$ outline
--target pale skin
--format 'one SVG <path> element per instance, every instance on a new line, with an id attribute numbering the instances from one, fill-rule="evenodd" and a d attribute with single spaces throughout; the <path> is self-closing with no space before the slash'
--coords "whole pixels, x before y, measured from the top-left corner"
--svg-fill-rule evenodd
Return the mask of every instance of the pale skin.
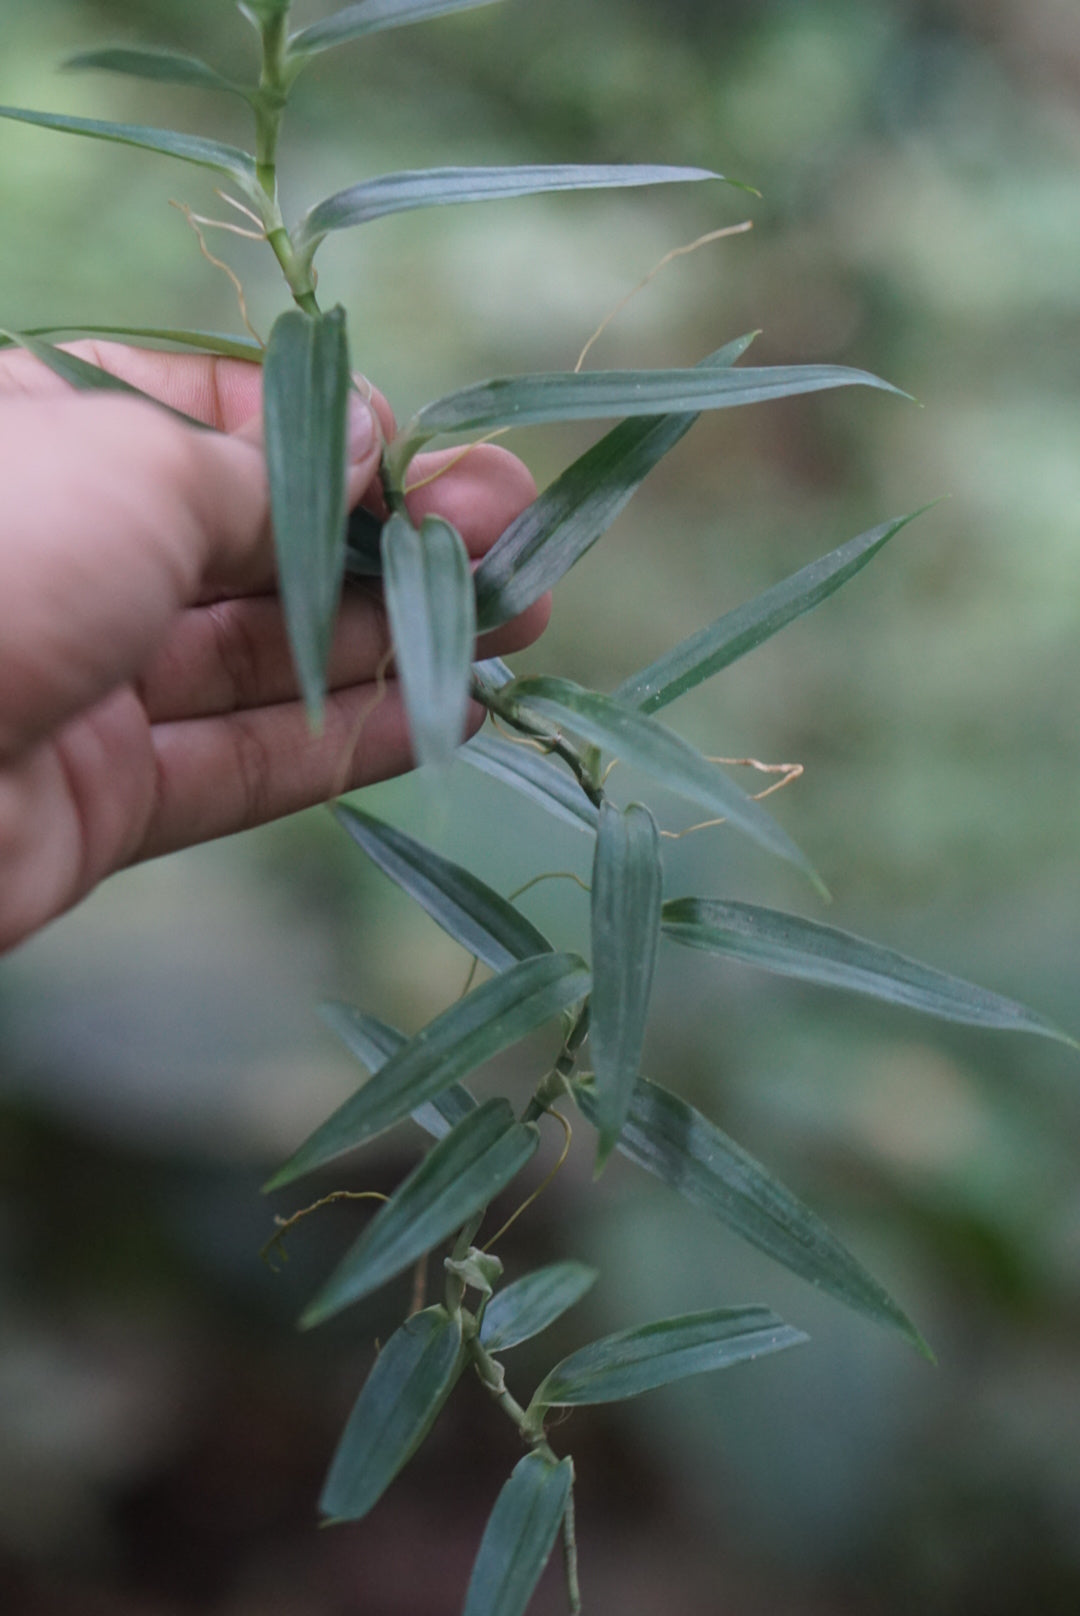
<path id="1" fill-rule="evenodd" d="M 324 731 L 313 737 L 299 699 L 276 595 L 265 470 L 260 444 L 261 377 L 254 365 L 83 343 L 74 350 L 170 405 L 219 429 L 200 433 L 141 400 L 78 394 L 24 353 L 0 354 L 0 950 L 11 948 L 83 898 L 106 876 L 132 863 L 263 823 L 412 767 L 410 746 L 398 686 L 378 683 L 389 645 L 382 605 L 372 592 L 347 590 L 334 637 Z M 488 444 L 453 465 L 454 452 L 421 456 L 411 470 L 414 484 L 448 468 L 409 499 L 414 520 L 435 511 L 458 526 L 471 556 L 478 559 L 535 494 L 531 475 L 515 456 Z M 366 408 L 358 402 L 358 432 L 351 458 L 350 502 L 378 505 L 379 430 L 363 442 Z M 550 611 L 547 600 L 479 643 L 478 655 L 496 655 L 520 648 L 541 634 Z M 377 393 L 372 402 L 382 433 L 394 428 L 388 405 Z"/>

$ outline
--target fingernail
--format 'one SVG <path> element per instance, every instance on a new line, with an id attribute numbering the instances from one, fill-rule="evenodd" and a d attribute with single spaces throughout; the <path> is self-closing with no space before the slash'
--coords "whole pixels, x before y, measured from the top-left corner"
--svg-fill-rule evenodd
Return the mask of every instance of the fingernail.
<path id="1" fill-rule="evenodd" d="M 373 411 L 369 405 L 360 395 L 354 393 L 350 395 L 349 414 L 349 459 L 354 462 L 365 459 L 371 454 L 376 442 L 376 423 Z"/>

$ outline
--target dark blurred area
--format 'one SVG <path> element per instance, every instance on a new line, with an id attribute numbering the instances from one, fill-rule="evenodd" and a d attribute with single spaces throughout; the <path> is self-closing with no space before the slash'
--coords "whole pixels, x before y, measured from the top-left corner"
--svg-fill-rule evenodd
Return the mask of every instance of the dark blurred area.
<path id="1" fill-rule="evenodd" d="M 679 638 L 857 532 L 946 495 L 840 596 L 673 709 L 670 720 L 708 752 L 804 763 L 806 776 L 773 804 L 834 892 L 829 919 L 1021 999 L 1080 1034 L 1080 522 L 1080 15 L 1073 0 L 548 0 L 508 4 L 370 39 L 314 66 L 297 94 L 285 172 L 289 210 L 380 170 L 467 162 L 656 160 L 705 164 L 760 188 L 761 200 L 724 186 L 558 198 L 402 215 L 326 247 L 322 288 L 349 308 L 357 359 L 405 417 L 430 396 L 495 372 L 569 367 L 605 314 L 672 248 L 749 217 L 754 229 L 676 260 L 611 324 L 591 364 L 685 363 L 758 326 L 757 362 L 844 362 L 880 372 L 920 402 L 848 391 L 704 419 L 560 592 L 550 635 L 518 662 L 607 688 Z M 344 1170 L 268 1204 L 260 1181 L 358 1079 L 315 1015 L 318 999 L 339 995 L 413 1030 L 459 993 L 468 963 L 318 813 L 123 875 L 0 966 L 0 1610 L 23 1616 L 440 1616 L 457 1611 L 487 1511 L 516 1457 L 514 1434 L 475 1386 L 461 1389 L 418 1457 L 366 1523 L 319 1532 L 314 1504 L 331 1451 L 374 1352 L 408 1304 L 408 1282 L 309 1336 L 294 1320 L 364 1216 L 339 1205 L 304 1223 L 275 1272 L 258 1254 L 282 1214 L 334 1187 L 386 1189 L 416 1159 L 421 1137 L 397 1132 Z M 662 956 L 648 1071 L 704 1108 L 820 1211 L 896 1294 L 937 1350 L 938 1368 L 800 1284 L 617 1161 L 594 1189 L 586 1147 L 503 1245 L 508 1276 L 560 1255 L 596 1262 L 603 1277 L 582 1307 L 507 1363 L 524 1395 L 558 1356 L 601 1332 L 692 1308 L 760 1300 L 811 1333 L 809 1347 L 615 1408 L 579 1412 L 554 1438 L 576 1457 L 586 1610 L 632 1616 L 1072 1616 L 1080 1607 L 1080 1064 L 1056 1046 L 941 1026 L 685 954 Z M 2 322 L 81 321 L 240 327 L 234 296 L 168 200 L 219 207 L 199 175 L 143 155 L 0 126 Z M 105 40 L 174 42 L 239 70 L 250 57 L 247 31 L 225 0 L 5 0 L 0 26 L 0 101 L 245 137 L 240 108 L 177 90 L 54 74 L 64 53 Z M 499 786 L 457 766 L 447 787 L 412 778 L 366 793 L 365 801 L 507 891 L 546 869 L 587 873 L 589 845 Z M 741 896 L 821 915 L 810 892 L 721 829 L 671 845 L 668 891 Z M 569 882 L 547 882 L 522 902 L 567 947 L 584 943 L 585 901 Z M 222 237 L 264 332 L 282 300 L 256 246 Z M 589 441 L 580 429 L 546 429 L 511 440 L 543 480 Z M 546 1051 L 506 1059 L 479 1087 L 526 1095 Z M 534 1602 L 537 1616 L 564 1608 L 552 1572 Z"/>

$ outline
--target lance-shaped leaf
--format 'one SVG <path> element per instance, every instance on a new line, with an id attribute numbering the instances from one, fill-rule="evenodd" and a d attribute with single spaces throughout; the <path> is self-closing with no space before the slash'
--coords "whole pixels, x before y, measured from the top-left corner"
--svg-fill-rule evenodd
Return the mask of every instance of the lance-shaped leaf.
<path id="1" fill-rule="evenodd" d="M 238 94 L 247 100 L 249 94 L 243 87 L 219 73 L 211 66 L 194 55 L 169 49 L 138 47 L 110 46 L 77 53 L 63 63 L 63 69 L 69 71 L 98 70 L 141 79 Z"/>
<path id="2" fill-rule="evenodd" d="M 314 316 L 295 308 L 280 316 L 271 334 L 264 365 L 264 430 L 278 572 L 289 641 L 311 724 L 321 725 L 327 664 L 344 573 L 347 490 L 347 426 L 350 374 L 345 312 L 340 308 Z"/>
<path id="3" fill-rule="evenodd" d="M 773 972 L 826 986 L 845 989 L 956 1022 L 993 1029 L 1023 1031 L 1053 1038 L 1079 1047 L 1071 1037 L 1026 1006 L 939 971 L 895 951 L 840 930 L 790 914 L 736 902 L 686 897 L 663 905 L 663 934 L 680 943 Z"/>
<path id="4" fill-rule="evenodd" d="M 322 1007 L 323 1018 L 350 1051 L 373 1073 L 404 1048 L 409 1041 L 404 1034 L 375 1017 L 343 1004 L 329 1004 Z M 472 1095 L 461 1084 L 454 1084 L 410 1113 L 413 1121 L 436 1139 L 441 1139 L 478 1105 Z"/>
<path id="5" fill-rule="evenodd" d="M 254 158 L 242 150 L 217 142 L 175 131 L 82 118 L 0 105 L 0 117 L 53 130 L 126 145 L 154 152 L 221 173 L 238 185 L 249 195 L 257 195 L 258 188 Z"/>
<path id="6" fill-rule="evenodd" d="M 492 201 L 544 193 L 647 186 L 668 183 L 682 183 L 724 178 L 708 170 L 647 165 L 537 165 L 483 168 L 452 167 L 394 173 L 354 185 L 317 204 L 300 222 L 296 235 L 298 251 L 312 251 L 329 232 L 356 227 L 385 216 L 426 207 Z"/>
<path id="7" fill-rule="evenodd" d="M 500 781 L 536 802 L 552 815 L 579 830 L 595 833 L 598 822 L 598 809 L 585 794 L 576 780 L 556 763 L 534 750 L 496 737 L 481 735 L 476 737 L 458 754 L 462 761 Z"/>
<path id="8" fill-rule="evenodd" d="M 403 692 L 417 763 L 447 765 L 464 738 L 475 637 L 475 601 L 468 555 L 459 533 L 445 520 L 429 515 L 418 532 L 405 517 L 394 515 L 384 528 L 381 539 L 385 603 L 393 637 L 397 671 Z"/>
<path id="9" fill-rule="evenodd" d="M 527 1275 L 495 1294 L 485 1311 L 480 1337 L 481 1343 L 489 1353 L 502 1353 L 540 1334 L 586 1295 L 598 1277 L 596 1270 L 577 1262 L 568 1261 L 550 1265 Z"/>
<path id="10" fill-rule="evenodd" d="M 489 380 L 448 395 L 422 408 L 396 442 L 391 455 L 398 470 L 425 442 L 439 434 L 490 430 L 494 428 L 619 416 L 645 416 L 728 408 L 846 386 L 865 385 L 898 394 L 897 388 L 868 373 L 843 367 L 813 365 L 720 370 L 689 369 L 545 373 Z"/>
<path id="11" fill-rule="evenodd" d="M 698 419 L 700 411 L 678 415 L 635 418 L 620 423 L 557 478 L 502 534 L 474 574 L 479 628 L 487 631 L 513 618 L 551 589 L 609 528 L 659 461 L 682 439 Z M 724 347 L 701 363 L 700 369 L 731 368 L 754 340 L 750 334 Z"/>
<path id="12" fill-rule="evenodd" d="M 352 807 L 341 805 L 335 809 L 336 816 L 347 832 L 389 878 L 416 900 L 451 937 L 493 970 L 500 971 L 514 963 L 552 950 L 549 942 L 519 910 L 467 870 L 439 856 L 412 837 Z"/>
<path id="13" fill-rule="evenodd" d="M 473 673 L 488 687 L 497 690 L 514 681 L 515 675 L 506 662 L 499 658 L 491 658 L 474 664 Z"/>
<path id="14" fill-rule="evenodd" d="M 568 680 L 543 676 L 518 680 L 504 692 L 504 699 L 571 729 L 596 746 L 613 753 L 629 765 L 642 769 L 670 790 L 697 803 L 711 813 L 724 818 L 772 852 L 798 866 L 817 881 L 804 855 L 767 813 L 692 746 L 657 721 L 637 713 L 606 696 L 584 689 Z"/>
<path id="15" fill-rule="evenodd" d="M 484 1533 L 469 1585 L 463 1616 L 523 1616 L 554 1546 L 570 1497 L 573 1481 L 573 1465 L 569 1457 L 557 1461 L 537 1451 L 520 1460 L 500 1493 Z"/>
<path id="16" fill-rule="evenodd" d="M 451 1318 L 443 1307 L 432 1307 L 409 1318 L 382 1347 L 348 1421 L 333 1460 L 320 1501 L 321 1511 L 335 1521 L 358 1520 L 369 1512 L 426 1437 L 460 1375 L 463 1364 L 461 1318 Z"/>
<path id="17" fill-rule="evenodd" d="M 655 712 L 753 650 L 791 622 L 821 603 L 861 570 L 915 515 L 910 515 L 877 527 L 819 558 L 748 603 L 724 615 L 627 680 L 614 693 L 615 699 L 646 713 Z"/>
<path id="18" fill-rule="evenodd" d="M 481 985 L 436 1018 L 384 1064 L 367 1083 L 318 1128 L 268 1184 L 268 1190 L 276 1189 L 390 1128 L 501 1051 L 518 1042 L 587 995 L 591 982 L 585 962 L 573 954 L 547 954 L 522 962 Z"/>
<path id="19" fill-rule="evenodd" d="M 765 1307 L 751 1306 L 719 1309 L 668 1319 L 605 1337 L 571 1355 L 552 1370 L 535 1393 L 529 1413 L 557 1406 L 576 1406 L 622 1400 L 689 1376 L 723 1368 L 803 1343 L 809 1338 L 802 1332 L 786 1324 Z"/>
<path id="20" fill-rule="evenodd" d="M 32 338 L 51 338 L 56 336 L 137 339 L 141 343 L 162 344 L 200 353 L 252 361 L 261 364 L 265 349 L 252 338 L 208 332 L 168 328 L 107 326 L 79 323 L 30 328 L 21 334 L 23 341 Z M 0 349 L 16 345 L 13 338 L 0 333 Z"/>
<path id="21" fill-rule="evenodd" d="M 0 330 L 0 340 L 3 346 L 17 346 L 30 354 L 73 388 L 80 391 L 113 393 L 139 399 L 165 411 L 188 426 L 206 430 L 205 423 L 165 404 L 101 367 L 28 333 Z"/>
<path id="22" fill-rule="evenodd" d="M 321 52 L 373 32 L 428 20 L 442 15 L 495 3 L 495 0 L 361 0 L 324 20 L 308 26 L 293 36 L 289 42 L 290 55 L 300 57 Z"/>
<path id="23" fill-rule="evenodd" d="M 902 1309 L 813 1212 L 749 1154 L 686 1101 L 646 1079 L 639 1079 L 618 1145 L 620 1152 L 795 1274 L 882 1325 L 896 1329 L 927 1357 L 930 1350 Z M 591 1080 L 575 1080 L 574 1095 L 585 1116 L 596 1124 L 597 1100 Z"/>
<path id="24" fill-rule="evenodd" d="M 540 1140 L 537 1125 L 518 1123 L 507 1099 L 494 1099 L 478 1107 L 432 1148 L 382 1207 L 301 1318 L 302 1327 L 312 1327 L 385 1284 L 455 1232 L 505 1188 L 535 1154 Z"/>
<path id="25" fill-rule="evenodd" d="M 591 918 L 593 990 L 591 998 L 590 1047 L 595 1075 L 598 1132 L 597 1171 L 605 1164 L 626 1119 L 639 1073 L 660 934 L 663 875 L 657 826 L 647 807 L 632 803 L 623 813 L 606 801 L 601 809 L 592 877 Z"/>

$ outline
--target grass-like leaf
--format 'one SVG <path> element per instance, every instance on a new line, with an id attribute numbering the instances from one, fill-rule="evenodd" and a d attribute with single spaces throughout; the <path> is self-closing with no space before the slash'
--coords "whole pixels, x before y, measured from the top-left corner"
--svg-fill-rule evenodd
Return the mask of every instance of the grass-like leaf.
<path id="1" fill-rule="evenodd" d="M 742 903 L 689 897 L 663 905 L 663 934 L 684 945 L 723 956 L 778 974 L 862 994 L 954 1022 L 999 1030 L 1021 1031 L 1049 1037 L 1078 1047 L 1076 1040 L 1026 1006 L 939 971 L 895 951 L 833 927 L 781 912 Z"/>
<path id="2" fill-rule="evenodd" d="M 423 1442 L 459 1377 L 463 1364 L 461 1318 L 451 1318 L 443 1307 L 431 1307 L 408 1319 L 383 1346 L 355 1405 L 334 1457 L 320 1501 L 321 1511 L 334 1521 L 357 1520 L 366 1515 Z"/>
<path id="3" fill-rule="evenodd" d="M 290 645 L 310 723 L 319 728 L 323 712 L 326 669 L 344 574 L 347 495 L 347 426 L 350 371 L 345 312 L 337 308 L 315 317 L 295 308 L 280 316 L 272 330 L 264 365 L 264 431 L 279 581 Z"/>
<path id="4" fill-rule="evenodd" d="M 918 1330 L 888 1293 L 830 1231 L 820 1218 L 749 1154 L 686 1101 L 646 1079 L 639 1079 L 617 1147 L 627 1158 L 667 1184 L 691 1204 L 705 1211 L 777 1262 L 865 1316 L 899 1332 L 925 1356 L 931 1355 Z M 596 1123 L 597 1098 L 590 1079 L 574 1081 L 574 1096 L 587 1118 Z"/>
<path id="5" fill-rule="evenodd" d="M 374 1073 L 409 1043 L 407 1036 L 375 1017 L 350 1006 L 338 1003 L 323 1006 L 323 1018 L 353 1055 Z M 472 1095 L 461 1084 L 454 1084 L 411 1112 L 411 1119 L 435 1139 L 441 1139 L 478 1105 Z"/>
<path id="6" fill-rule="evenodd" d="M 7 347 L 16 346 L 27 352 L 76 390 L 90 392 L 107 392 L 138 399 L 151 404 L 191 427 L 208 431 L 205 423 L 165 404 L 101 367 L 29 333 L 0 330 L 0 345 Z"/>
<path id="7" fill-rule="evenodd" d="M 590 834 L 597 830 L 598 809 L 585 794 L 576 780 L 555 762 L 530 748 L 512 743 L 496 736 L 479 735 L 457 754 L 462 761 L 498 780 L 536 802 L 554 817 Z"/>
<path id="8" fill-rule="evenodd" d="M 701 412 L 636 418 L 622 422 L 569 467 L 507 528 L 484 558 L 474 576 L 479 628 L 487 631 L 515 617 L 557 584 L 615 521 L 652 469 L 690 430 Z M 753 334 L 726 345 L 701 363 L 700 369 L 730 369 L 750 346 Z"/>
<path id="9" fill-rule="evenodd" d="M 434 1147 L 384 1204 L 301 1318 L 302 1328 L 312 1327 L 384 1285 L 449 1236 L 486 1205 L 519 1173 L 539 1148 L 539 1131 L 535 1124 L 517 1123 L 508 1100 L 499 1098 L 479 1106 Z"/>
<path id="10" fill-rule="evenodd" d="M 0 117 L 57 131 L 120 144 L 151 151 L 221 173 L 238 185 L 249 195 L 257 196 L 257 179 L 254 159 L 244 151 L 221 143 L 175 131 L 82 118 L 0 105 Z"/>
<path id="11" fill-rule="evenodd" d="M 347 832 L 389 878 L 416 900 L 450 936 L 492 969 L 499 972 L 515 962 L 553 950 L 550 943 L 517 908 L 467 870 L 438 855 L 408 835 L 350 806 L 340 805 L 334 812 Z"/>
<path id="12" fill-rule="evenodd" d="M 573 1466 L 569 1457 L 558 1461 L 535 1451 L 519 1461 L 499 1495 L 484 1532 L 468 1588 L 463 1616 L 523 1616 L 551 1553 L 568 1504 L 573 1483 Z"/>
<path id="13" fill-rule="evenodd" d="M 504 692 L 504 698 L 569 728 L 595 745 L 620 757 L 626 764 L 642 769 L 670 790 L 697 803 L 715 815 L 727 818 L 731 824 L 777 855 L 803 869 L 816 883 L 817 879 L 803 854 L 769 815 L 692 746 L 657 721 L 637 713 L 606 696 L 585 690 L 567 680 L 543 676 L 518 680 Z"/>
<path id="14" fill-rule="evenodd" d="M 596 1082 L 597 1172 L 603 1167 L 625 1123 L 639 1072 L 660 934 L 663 875 L 657 826 L 647 807 L 632 803 L 623 813 L 606 801 L 601 809 L 592 876 L 591 913 L 593 988 L 590 1004 L 590 1047 Z"/>
<path id="15" fill-rule="evenodd" d="M 446 520 L 429 515 L 418 532 L 405 517 L 394 515 L 383 529 L 381 544 L 384 593 L 394 643 L 397 671 L 403 693 L 417 763 L 447 765 L 464 738 L 475 633 L 475 603 L 469 559 L 460 535 Z"/>
<path id="16" fill-rule="evenodd" d="M 577 1406 L 622 1400 L 689 1376 L 723 1368 L 803 1343 L 809 1338 L 762 1306 L 713 1310 L 669 1319 L 610 1335 L 572 1354 L 553 1369 L 533 1396 L 531 1411 L 560 1406 Z"/>
<path id="17" fill-rule="evenodd" d="M 98 70 L 141 79 L 238 94 L 247 100 L 249 94 L 244 88 L 216 71 L 213 67 L 194 55 L 169 49 L 114 46 L 80 52 L 67 59 L 62 65 L 64 71 Z"/>
<path id="18" fill-rule="evenodd" d="M 201 354 L 233 358 L 261 363 L 265 352 L 263 346 L 251 338 L 208 332 L 167 328 L 103 326 L 76 323 L 32 328 L 21 334 L 23 339 L 32 338 L 74 337 L 138 339 L 140 343 L 161 344 Z M 0 333 L 0 350 L 15 344 L 14 339 Z"/>
<path id="19" fill-rule="evenodd" d="M 297 250 L 311 252 L 329 232 L 356 227 L 391 214 L 428 207 L 492 201 L 545 193 L 633 187 L 724 179 L 708 170 L 647 165 L 534 165 L 478 168 L 451 167 L 393 173 L 343 189 L 313 207 L 300 222 L 296 232 Z"/>
<path id="20" fill-rule="evenodd" d="M 727 613 L 627 680 L 614 692 L 615 699 L 646 713 L 656 712 L 765 642 L 781 629 L 821 603 L 867 565 L 889 541 L 920 512 L 877 527 L 833 550 L 741 607 Z"/>
<path id="21" fill-rule="evenodd" d="M 324 20 L 304 28 L 289 40 L 290 55 L 301 57 L 321 52 L 374 32 L 424 21 L 449 13 L 473 9 L 496 2 L 496 0 L 361 0 Z"/>
<path id="22" fill-rule="evenodd" d="M 577 1262 L 569 1261 L 550 1265 L 533 1272 L 496 1293 L 486 1309 L 480 1335 L 481 1343 L 490 1354 L 504 1352 L 540 1334 L 580 1300 L 593 1286 L 598 1276 L 595 1270 Z"/>
<path id="23" fill-rule="evenodd" d="M 553 1017 L 586 997 L 591 982 L 586 964 L 573 954 L 547 954 L 523 962 L 485 983 L 437 1017 L 384 1064 L 367 1083 L 318 1128 L 268 1184 L 267 1190 L 277 1189 L 381 1133 L 451 1087 L 484 1062 L 532 1033 Z"/>

